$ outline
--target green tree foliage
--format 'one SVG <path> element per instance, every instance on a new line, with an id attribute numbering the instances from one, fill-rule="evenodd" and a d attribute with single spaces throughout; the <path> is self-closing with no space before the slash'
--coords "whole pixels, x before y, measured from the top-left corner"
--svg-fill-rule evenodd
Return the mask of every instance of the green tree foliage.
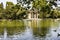
<path id="1" fill-rule="evenodd" d="M 20 5 L 26 9 L 30 9 L 32 7 L 30 5 L 33 0 L 17 0 L 19 5 L 20 2 Z M 26 5 L 26 6 L 25 7 L 25 5 Z"/>
<path id="2" fill-rule="evenodd" d="M 28 9 L 26 10 L 27 9 L 20 6 L 22 5 L 14 4 L 11 2 L 6 2 L 6 8 L 3 8 L 3 4 L 1 2 L 0 7 L 0 20 L 1 18 L 6 19 L 22 19 L 27 18 L 27 15 Z M 52 6 L 54 3 L 50 2 L 49 3 L 45 0 L 35 0 L 31 1 L 31 0 L 29 1 L 32 2 L 32 6 L 33 12 L 35 10 L 39 11 L 36 13 L 39 13 L 39 18 L 53 18 L 60 17 L 60 12 L 56 9 L 54 9 L 53 11 Z M 24 1 L 24 5 L 26 1 L 26 4 L 30 4 L 28 0 L 27 2 L 26 0 Z M 28 7 L 27 6 L 27 8 L 28 8 Z"/>
<path id="3" fill-rule="evenodd" d="M 51 4 L 49 2 L 48 4 L 46 0 L 37 0 L 33 1 L 33 7 L 39 10 L 41 12 L 39 13 L 41 18 L 42 17 L 45 18 L 43 17 L 48 17 L 47 14 L 49 14 L 51 11 Z"/>
<path id="4" fill-rule="evenodd" d="M 3 8 L 3 4 L 1 2 L 0 7 L 0 18 L 2 18 Z"/>
<path id="5" fill-rule="evenodd" d="M 11 2 L 6 2 L 6 7 L 4 11 L 4 14 L 3 15 L 5 19 L 11 18 L 13 14 L 12 12 L 14 12 L 10 9 L 15 5 Z"/>
<path id="6" fill-rule="evenodd" d="M 52 7 L 54 4 L 56 6 L 58 5 L 56 3 L 54 3 L 54 1 L 47 2 L 46 0 L 35 0 L 33 1 L 33 8 L 35 8 L 39 10 L 39 16 L 40 18 L 54 18 L 52 17 L 54 15 L 56 18 L 58 15 L 57 15 L 58 13 L 57 12 L 59 12 L 57 10 L 53 10 L 53 8 Z M 53 14 L 53 15 L 50 14 Z M 53 10 L 53 11 L 52 10 Z M 56 11 L 57 11 L 57 12 Z"/>
<path id="7" fill-rule="evenodd" d="M 21 6 L 17 4 L 13 4 L 12 2 L 6 2 L 6 9 L 4 10 L 4 14 L 3 15 L 5 19 L 19 19 L 23 18 L 24 14 L 26 14 L 26 10 L 21 7 Z"/>
<path id="8" fill-rule="evenodd" d="M 24 8 L 20 8 L 16 14 L 17 15 L 17 19 L 22 19 L 27 17 L 26 10 Z"/>

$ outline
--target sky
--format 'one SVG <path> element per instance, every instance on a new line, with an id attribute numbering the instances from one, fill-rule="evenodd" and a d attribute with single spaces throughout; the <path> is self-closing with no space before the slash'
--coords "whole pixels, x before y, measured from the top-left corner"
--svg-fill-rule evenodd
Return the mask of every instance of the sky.
<path id="1" fill-rule="evenodd" d="M 0 0 L 0 4 L 2 1 L 5 8 L 6 4 L 7 1 L 9 2 L 13 2 L 15 5 L 17 2 L 17 0 L 4 0 Z"/>

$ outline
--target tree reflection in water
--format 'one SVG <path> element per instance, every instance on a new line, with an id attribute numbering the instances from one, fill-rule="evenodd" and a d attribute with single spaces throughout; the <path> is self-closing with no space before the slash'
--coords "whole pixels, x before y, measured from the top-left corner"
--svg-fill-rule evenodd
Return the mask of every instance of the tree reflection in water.
<path id="1" fill-rule="evenodd" d="M 46 19 L 38 21 L 38 23 L 36 25 L 33 21 L 32 25 L 33 23 L 32 27 L 33 33 L 34 36 L 45 37 L 48 32 L 49 32 L 49 29 L 51 25 L 51 20 L 47 20 Z M 35 22 L 37 22 L 36 20 Z M 38 26 L 37 27 L 37 25 L 38 25 Z"/>
<path id="2" fill-rule="evenodd" d="M 4 28 L 2 27 L 0 27 L 0 35 L 3 35 L 4 33 Z"/>
<path id="3" fill-rule="evenodd" d="M 6 28 L 7 32 L 8 37 L 9 35 L 13 35 L 16 34 L 16 35 L 21 33 L 25 31 L 25 29 L 24 22 L 20 20 L 21 21 L 17 20 L 16 21 L 6 21 L 9 23 L 6 23 L 6 27 L 0 27 L 0 34 L 3 35 L 4 35 L 4 28 Z M 9 25 L 10 22 L 11 22 L 13 24 Z M 10 28 L 10 26 L 11 26 L 11 27 Z"/>
<path id="4" fill-rule="evenodd" d="M 25 27 L 12 27 L 14 28 L 10 27 L 12 28 L 7 28 L 7 31 L 8 35 L 12 35 L 16 34 L 16 35 L 21 33 L 25 31 Z"/>

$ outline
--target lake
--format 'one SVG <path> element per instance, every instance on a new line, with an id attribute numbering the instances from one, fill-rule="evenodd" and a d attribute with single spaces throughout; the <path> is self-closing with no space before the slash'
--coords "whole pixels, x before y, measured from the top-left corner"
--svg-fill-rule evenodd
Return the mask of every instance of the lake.
<path id="1" fill-rule="evenodd" d="M 11 23 L 10 26 L 9 26 L 9 24 L 8 24 L 9 22 L 7 23 L 7 25 L 5 24 L 6 25 L 5 27 L 2 27 L 2 26 L 0 27 L 0 40 L 60 40 L 60 20 L 57 20 L 57 19 L 38 19 L 38 20 L 35 20 L 35 19 L 34 20 L 26 20 L 27 19 L 23 20 L 21 23 L 20 20 L 17 21 L 18 22 L 14 21 L 15 23 Z M 13 26 L 11 26 L 12 24 L 14 24 Z M 9 27 L 6 27 L 8 25 Z M 24 25 L 23 27 L 22 24 Z M 0 25 L 2 24 L 0 23 Z M 20 27 L 19 25 L 21 25 Z M 22 23 L 23 22 L 23 23 Z M 18 25 L 18 26 L 17 26 Z M 10 26 L 11 26 L 11 27 Z M 14 27 L 13 27 L 14 26 Z"/>

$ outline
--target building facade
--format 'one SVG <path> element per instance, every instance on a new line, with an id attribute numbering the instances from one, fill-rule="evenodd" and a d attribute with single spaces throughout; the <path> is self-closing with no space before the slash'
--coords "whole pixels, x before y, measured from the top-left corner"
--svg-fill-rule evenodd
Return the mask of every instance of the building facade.
<path id="1" fill-rule="evenodd" d="M 34 19 L 32 18 L 37 19 L 38 19 L 38 10 L 36 9 L 30 9 L 32 10 L 28 10 L 28 19 Z"/>

